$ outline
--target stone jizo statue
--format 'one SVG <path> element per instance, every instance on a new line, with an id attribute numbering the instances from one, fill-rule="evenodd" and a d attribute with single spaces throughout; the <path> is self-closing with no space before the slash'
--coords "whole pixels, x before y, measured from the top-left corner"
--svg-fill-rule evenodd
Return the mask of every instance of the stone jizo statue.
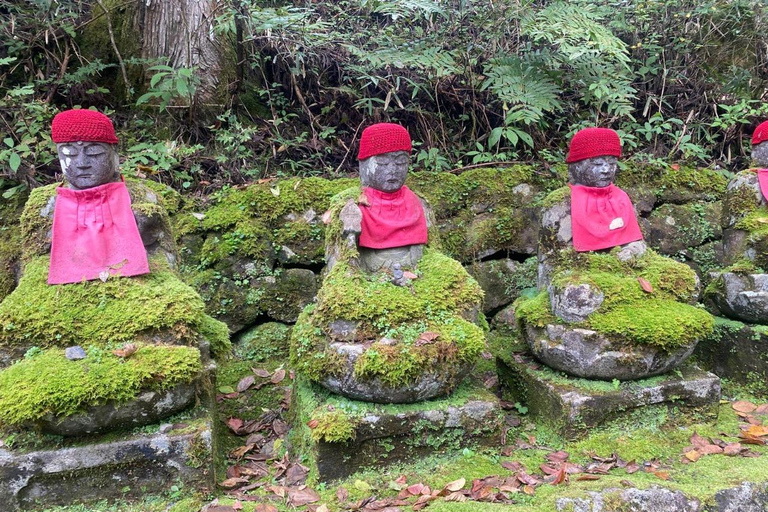
<path id="1" fill-rule="evenodd" d="M 516 313 L 523 327 L 523 333 L 534 355 L 547 365 L 576 376 L 588 378 L 630 380 L 666 372 L 689 356 L 702 334 L 711 330 L 712 316 L 686 303 L 696 301 L 698 284 L 694 271 L 684 265 L 658 255 L 646 247 L 631 198 L 614 183 L 621 146 L 618 134 L 612 130 L 601 128 L 587 128 L 576 133 L 571 142 L 567 159 L 569 175 L 568 186 L 554 192 L 545 200 L 539 240 L 538 297 L 519 303 Z"/>
<path id="2" fill-rule="evenodd" d="M 423 246 L 428 242 L 426 204 L 405 185 L 412 147 L 410 136 L 403 126 L 389 123 L 379 123 L 366 128 L 362 134 L 358 158 L 363 195 L 356 201 L 351 199 L 345 206 L 340 215 L 348 242 L 357 245 L 359 256 L 359 265 L 362 269 L 373 272 L 386 268 L 391 269 L 396 262 L 404 268 L 411 268 L 415 266 L 423 254 Z"/>
<path id="3" fill-rule="evenodd" d="M 764 227 L 768 221 L 768 121 L 760 124 L 753 133 L 751 155 L 756 167 L 738 173 L 728 184 L 723 203 L 723 216 L 722 220 L 724 252 L 727 266 L 724 272 L 716 273 L 705 294 L 706 300 L 714 305 L 722 315 L 743 321 L 763 324 L 768 323 L 768 238 L 764 233 Z"/>

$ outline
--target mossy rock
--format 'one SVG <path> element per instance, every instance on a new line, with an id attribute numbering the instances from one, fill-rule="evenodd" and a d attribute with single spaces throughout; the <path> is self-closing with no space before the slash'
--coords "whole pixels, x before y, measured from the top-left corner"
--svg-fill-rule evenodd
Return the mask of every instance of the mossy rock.
<path id="1" fill-rule="evenodd" d="M 151 260 L 151 274 L 128 278 L 110 278 L 106 282 L 94 281 L 52 286 L 47 284 L 49 258 L 44 256 L 28 263 L 18 287 L 0 305 L 0 348 L 12 350 L 16 347 L 43 347 L 76 345 L 101 347 L 120 342 L 148 341 L 199 345 L 201 335 L 206 337 L 214 354 L 224 353 L 229 346 L 227 327 L 204 314 L 204 305 L 198 294 L 175 275 L 163 261 Z"/>
<path id="2" fill-rule="evenodd" d="M 553 353 L 569 352 L 567 339 L 571 339 L 574 332 L 583 332 L 583 336 L 574 338 L 573 352 L 569 357 L 579 359 L 577 347 L 585 343 L 594 345 L 594 351 L 608 351 L 624 353 L 627 367 L 612 377 L 602 369 L 583 364 L 580 376 L 591 378 L 617 378 L 622 379 L 641 378 L 671 369 L 661 361 L 666 357 L 673 366 L 689 355 L 698 340 L 712 333 L 714 318 L 703 309 L 687 304 L 695 301 L 697 294 L 696 274 L 686 265 L 660 256 L 648 249 L 642 257 L 625 262 L 620 261 L 611 253 L 577 253 L 571 249 L 565 251 L 551 281 L 550 291 L 541 291 L 536 297 L 518 300 L 515 312 L 517 318 L 525 328 L 529 344 L 541 358 L 552 354 L 554 359 L 545 361 L 563 371 L 575 371 L 575 361 L 565 361 L 562 354 L 555 358 Z M 592 290 L 604 295 L 594 312 L 581 321 L 566 323 L 553 313 L 550 295 L 574 285 L 586 285 Z M 642 370 L 642 360 L 650 360 L 648 354 L 653 354 L 656 362 L 647 364 L 647 370 Z M 549 331 L 558 330 L 569 331 L 550 340 Z M 652 291 L 645 291 L 638 279 L 643 279 L 651 285 Z M 608 366 L 619 368 L 623 359 L 619 357 Z"/>
<path id="3" fill-rule="evenodd" d="M 287 357 L 289 354 L 289 344 L 292 327 L 285 324 L 274 322 L 269 322 L 257 326 L 247 330 L 240 335 L 235 346 L 235 355 L 242 360 L 257 362 L 262 362 L 275 357 Z"/>
<path id="4" fill-rule="evenodd" d="M 419 277 L 409 286 L 396 286 L 390 283 L 391 276 L 386 272 L 367 274 L 343 262 L 337 263 L 326 277 L 318 295 L 317 305 L 310 305 L 303 312 L 294 328 L 291 343 L 291 359 L 296 369 L 315 382 L 322 383 L 337 392 L 345 393 L 343 382 L 354 382 L 367 389 L 374 385 L 382 391 L 375 396 L 360 396 L 356 390 L 354 398 L 375 401 L 392 401 L 399 396 L 403 402 L 431 398 L 424 388 L 436 389 L 425 381 L 441 380 L 443 384 L 437 392 L 443 395 L 458 384 L 462 370 L 470 366 L 485 345 L 484 329 L 466 319 L 476 317 L 484 292 L 457 262 L 428 247 L 417 267 Z M 339 320 L 352 327 L 354 334 L 343 333 L 333 327 Z M 428 340 L 420 339 L 424 333 L 431 333 Z"/>
<path id="5" fill-rule="evenodd" d="M 644 164 L 633 162 L 622 162 L 620 170 L 617 174 L 616 183 L 620 188 L 631 188 L 636 187 L 653 190 L 659 202 L 664 203 L 683 204 L 696 201 L 715 201 L 721 199 L 725 193 L 728 181 L 724 173 L 710 169 L 687 166 L 668 166 Z"/>
<path id="6" fill-rule="evenodd" d="M 180 384 L 190 384 L 200 376 L 202 369 L 200 350 L 192 347 L 144 345 L 128 358 L 120 358 L 108 350 L 91 347 L 85 359 L 73 361 L 66 358 L 63 349 L 51 348 L 25 358 L 0 372 L 0 425 L 22 425 L 39 421 L 52 416 L 67 417 L 82 411 L 87 407 L 112 402 L 120 403 L 132 400 L 142 391 L 166 390 Z"/>
<path id="7" fill-rule="evenodd" d="M 27 194 L 17 194 L 0 202 L 0 302 L 16 287 L 16 280 L 21 252 L 21 245 L 22 237 L 20 227 L 20 217 L 23 210 L 23 206 L 27 198 Z"/>

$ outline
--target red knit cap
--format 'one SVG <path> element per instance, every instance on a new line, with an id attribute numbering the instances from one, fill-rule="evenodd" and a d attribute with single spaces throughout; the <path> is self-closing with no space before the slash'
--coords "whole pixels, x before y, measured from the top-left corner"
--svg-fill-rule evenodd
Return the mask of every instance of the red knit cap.
<path id="1" fill-rule="evenodd" d="M 768 121 L 764 121 L 764 122 L 758 125 L 753 134 L 752 141 L 752 145 L 756 145 L 768 140 Z"/>
<path id="2" fill-rule="evenodd" d="M 100 142 L 112 144 L 117 144 L 118 142 L 113 125 L 110 119 L 100 112 L 84 109 L 62 111 L 54 117 L 51 128 L 53 143 L 60 143 L 84 141 L 85 142 Z"/>
<path id="3" fill-rule="evenodd" d="M 566 163 L 572 163 L 591 158 L 602 156 L 610 156 L 621 157 L 621 143 L 618 135 L 614 130 L 605 128 L 593 128 L 580 129 L 573 137 L 570 144 Z"/>
<path id="4" fill-rule="evenodd" d="M 406 129 L 399 125 L 391 123 L 379 123 L 367 127 L 363 132 L 361 138 L 358 160 L 363 160 L 373 156 L 385 153 L 399 151 L 404 151 L 411 152 L 412 148 L 411 139 Z"/>

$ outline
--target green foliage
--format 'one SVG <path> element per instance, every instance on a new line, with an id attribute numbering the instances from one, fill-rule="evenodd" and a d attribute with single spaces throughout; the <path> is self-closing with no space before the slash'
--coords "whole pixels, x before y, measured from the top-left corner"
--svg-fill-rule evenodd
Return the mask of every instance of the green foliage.
<path id="1" fill-rule="evenodd" d="M 129 359 L 120 358 L 107 351 L 93 347 L 88 350 L 87 358 L 73 362 L 65 358 L 63 349 L 48 349 L 16 363 L 0 372 L 0 425 L 16 425 L 41 419 L 47 415 L 68 416 L 89 405 L 96 405 L 111 401 L 122 402 L 132 399 L 143 390 L 165 390 L 178 384 L 192 382 L 202 371 L 199 351 L 193 347 L 148 345 L 140 347 Z"/>
<path id="2" fill-rule="evenodd" d="M 165 65 L 156 65 L 147 69 L 154 72 L 150 80 L 149 90 L 135 101 L 137 106 L 147 103 L 156 104 L 161 111 L 165 111 L 170 105 L 182 103 L 191 108 L 196 89 L 201 82 L 194 69 L 186 68 L 175 68 Z"/>

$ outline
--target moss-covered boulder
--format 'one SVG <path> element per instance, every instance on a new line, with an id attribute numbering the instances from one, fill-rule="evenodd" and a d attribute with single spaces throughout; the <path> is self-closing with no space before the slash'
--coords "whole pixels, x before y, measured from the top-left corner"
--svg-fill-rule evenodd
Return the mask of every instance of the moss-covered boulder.
<path id="1" fill-rule="evenodd" d="M 722 237 L 722 231 L 720 222 L 722 211 L 722 202 L 694 202 L 683 205 L 667 204 L 663 205 L 652 212 L 648 220 L 648 228 L 645 232 L 647 239 L 651 241 L 651 245 L 662 254 L 673 256 L 682 254 L 708 242 Z"/>
<path id="2" fill-rule="evenodd" d="M 268 322 L 246 330 L 238 338 L 234 347 L 235 354 L 239 359 L 247 361 L 260 362 L 266 361 L 272 358 L 287 357 L 289 354 L 289 344 L 292 327 L 285 324 L 274 322 Z"/>
<path id="3" fill-rule="evenodd" d="M 470 275 L 476 279 L 484 292 L 483 312 L 487 315 L 511 303 L 519 297 L 522 291 L 536 286 L 537 261 L 534 256 L 521 263 L 507 258 L 473 263 L 465 267 Z"/>
<path id="4" fill-rule="evenodd" d="M 7 199 L 0 200 L 0 302 L 16 287 L 16 279 L 19 272 L 19 261 L 21 253 L 21 246 L 22 236 L 20 228 L 20 218 L 26 198 L 26 194 L 17 194 Z"/>
<path id="5" fill-rule="evenodd" d="M 192 347 L 143 345 L 127 358 L 119 357 L 109 350 L 91 347 L 86 357 L 80 360 L 68 360 L 62 349 L 48 349 L 32 354 L 0 372 L 0 427 L 38 424 L 62 435 L 79 435 L 113 429 L 118 426 L 136 426 L 152 423 L 187 406 L 194 398 L 194 384 L 203 371 L 199 350 Z"/>
<path id="6" fill-rule="evenodd" d="M 623 263 L 613 254 L 620 249 L 615 247 L 610 253 L 577 253 L 571 249 L 561 256 L 560 263 L 552 275 L 550 285 L 533 298 L 518 300 L 515 312 L 534 354 L 549 366 L 580 377 L 624 380 L 641 378 L 666 372 L 689 356 L 698 341 L 713 330 L 713 317 L 704 310 L 690 304 L 697 296 L 696 274 L 687 266 L 649 250 L 641 257 Z M 573 286 L 586 286 L 602 295 L 602 300 L 584 318 L 564 320 L 553 312 L 552 297 Z"/>

